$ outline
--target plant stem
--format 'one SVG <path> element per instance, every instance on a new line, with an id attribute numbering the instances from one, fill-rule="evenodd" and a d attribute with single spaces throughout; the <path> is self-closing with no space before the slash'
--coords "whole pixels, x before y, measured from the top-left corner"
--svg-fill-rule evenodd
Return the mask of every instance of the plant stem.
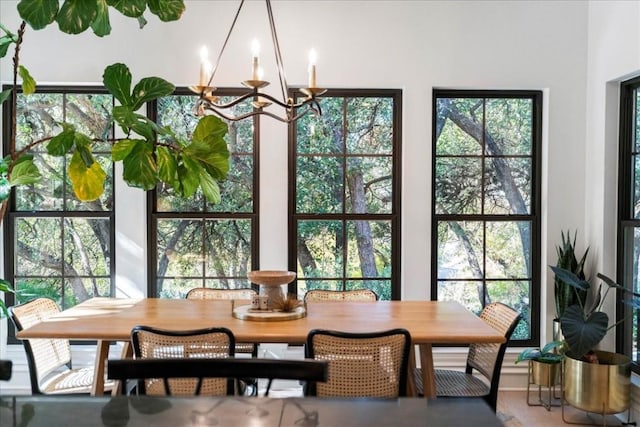
<path id="1" fill-rule="evenodd" d="M 26 23 L 23 19 L 18 31 L 18 38 L 16 42 L 13 59 L 13 79 L 12 102 L 11 135 L 9 145 L 9 154 L 10 152 L 12 163 L 11 161 L 8 167 L 8 176 L 10 176 L 13 166 L 13 162 L 16 158 L 16 141 L 17 119 L 16 109 L 17 107 L 17 79 L 19 64 L 19 55 L 24 33 L 26 29 Z"/>

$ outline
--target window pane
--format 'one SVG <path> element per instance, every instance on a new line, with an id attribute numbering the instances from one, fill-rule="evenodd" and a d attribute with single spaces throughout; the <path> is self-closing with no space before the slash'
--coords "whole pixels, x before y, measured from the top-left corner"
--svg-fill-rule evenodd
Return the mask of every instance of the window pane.
<path id="1" fill-rule="evenodd" d="M 531 231 L 529 222 L 501 221 L 499 222 L 486 222 L 486 272 L 485 276 L 489 278 L 530 278 L 530 253 Z M 529 243 L 527 247 L 523 249 L 523 241 Z"/>
<path id="2" fill-rule="evenodd" d="M 449 221 L 439 223 L 438 228 L 438 279 L 451 278 L 479 278 L 483 277 L 483 257 L 484 255 L 482 243 L 483 239 L 483 223 L 471 221 Z"/>
<path id="3" fill-rule="evenodd" d="M 253 210 L 253 189 L 254 157 L 251 153 L 250 155 L 230 155 L 230 159 L 229 171 L 226 180 L 220 184 L 220 188 L 222 199 L 220 203 L 216 205 L 206 201 L 206 209 L 210 212 L 218 212 L 251 213 Z"/>
<path id="4" fill-rule="evenodd" d="M 63 280 L 60 278 L 17 278 L 16 281 L 15 288 L 20 291 L 20 302 L 25 302 L 39 297 L 43 297 L 52 299 L 62 308 L 68 308 L 63 305 L 62 296 L 62 284 Z"/>
<path id="5" fill-rule="evenodd" d="M 380 280 L 364 279 L 362 280 L 346 280 L 346 290 L 369 289 L 376 293 L 378 296 L 378 300 L 392 300 L 391 289 L 391 280 Z"/>
<path id="6" fill-rule="evenodd" d="M 391 256 L 392 252 L 391 237 L 391 225 L 390 221 L 347 221 L 347 266 L 346 277 L 361 277 L 365 278 L 374 277 L 390 277 L 392 272 L 391 269 Z"/>
<path id="7" fill-rule="evenodd" d="M 393 114 L 393 100 L 389 98 L 359 97 L 347 99 L 347 139 L 346 137 L 347 151 L 350 154 L 391 154 L 392 150 Z"/>
<path id="8" fill-rule="evenodd" d="M 63 94 L 41 93 L 35 93 L 30 95 L 18 94 L 17 99 L 17 110 L 16 119 L 17 123 L 16 136 L 16 148 L 19 150 L 24 148 L 31 143 L 56 134 L 61 130 L 57 123 L 63 121 Z M 37 148 L 44 152 L 44 145 Z"/>
<path id="9" fill-rule="evenodd" d="M 480 302 L 483 298 L 483 283 L 480 281 L 438 281 L 438 301 L 456 301 L 460 303 L 468 309 L 478 315 L 482 312 L 482 306 Z"/>
<path id="10" fill-rule="evenodd" d="M 83 276 L 110 276 L 110 259 L 108 255 L 111 251 L 110 246 L 110 220 L 103 218 L 97 219 L 73 217 L 71 218 L 66 218 L 64 222 L 64 252 L 65 268 L 71 268 L 75 274 Z"/>
<path id="11" fill-rule="evenodd" d="M 251 283 L 248 279 L 244 278 L 231 279 L 229 278 L 224 278 L 222 279 L 209 279 L 205 280 L 205 287 L 209 288 L 222 289 L 239 289 L 252 288 Z"/>
<path id="12" fill-rule="evenodd" d="M 204 261 L 202 251 L 203 240 L 202 231 L 202 221 L 198 220 L 180 219 L 158 219 L 157 234 L 158 255 L 157 276 L 161 278 L 165 276 L 173 277 L 196 276 L 202 277 L 203 273 L 203 267 Z"/>
<path id="13" fill-rule="evenodd" d="M 65 296 L 64 307 L 72 307 L 90 298 L 97 297 L 110 297 L 110 278 L 73 278 L 65 280 Z"/>
<path id="14" fill-rule="evenodd" d="M 468 110 L 473 112 L 473 119 L 481 122 L 482 118 L 483 104 L 481 100 L 475 99 L 468 99 L 458 98 L 454 99 L 444 98 L 438 98 L 436 102 L 436 134 L 437 138 L 435 150 L 436 155 L 479 155 L 482 151 L 480 142 L 467 132 L 461 128 L 460 124 L 465 116 L 460 112 Z"/>
<path id="15" fill-rule="evenodd" d="M 525 281 L 491 281 L 487 283 L 487 289 L 490 301 L 499 301 L 511 307 L 522 315 L 522 319 L 518 324 L 514 332 L 513 339 L 518 339 L 523 340 L 531 338 L 531 329 L 530 325 L 531 319 L 531 310 L 530 305 L 531 297 L 530 293 L 531 287 L 531 282 Z"/>
<path id="16" fill-rule="evenodd" d="M 343 273 L 343 225 L 342 221 L 304 221 L 300 220 L 297 226 L 297 233 L 298 237 L 297 246 L 298 278 L 302 279 L 315 278 L 329 278 L 342 277 Z"/>
<path id="17" fill-rule="evenodd" d="M 632 156 L 633 162 L 633 182 L 631 182 L 633 193 L 633 199 L 632 214 L 635 219 L 640 219 L 640 156 L 636 155 Z"/>
<path id="18" fill-rule="evenodd" d="M 436 160 L 435 178 L 436 182 L 435 195 L 436 213 L 441 214 L 476 214 L 480 213 L 481 206 L 482 186 L 481 179 L 482 161 L 478 158 L 451 158 L 445 157 Z"/>
<path id="19" fill-rule="evenodd" d="M 246 276 L 251 269 L 251 220 L 206 220 L 205 262 L 205 276 L 210 277 L 229 277 Z"/>
<path id="20" fill-rule="evenodd" d="M 113 97 L 109 94 L 66 94 L 66 121 L 74 125 L 77 130 L 92 138 L 104 138 L 104 136 L 112 137 L 113 135 L 110 119 L 110 114 L 113 108 Z M 108 142 L 95 141 L 93 148 L 93 152 L 110 152 L 111 146 Z"/>
<path id="21" fill-rule="evenodd" d="M 301 154 L 344 153 L 343 131 L 344 127 L 343 112 L 343 99 L 339 97 L 322 97 L 318 99 L 323 113 L 321 117 L 318 118 L 311 114 L 305 115 L 296 122 L 297 138 L 297 152 Z"/>
<path id="22" fill-rule="evenodd" d="M 351 157 L 347 159 L 347 201 L 346 199 L 347 212 L 354 213 L 391 213 L 392 207 L 392 185 L 393 187 L 392 161 L 392 157 Z"/>
<path id="23" fill-rule="evenodd" d="M 168 279 L 159 279 L 157 285 L 156 283 L 157 294 L 159 298 L 166 298 L 183 299 L 190 289 L 203 286 L 203 279 Z"/>
<path id="24" fill-rule="evenodd" d="M 340 291 L 344 290 L 342 280 L 298 280 L 298 296 L 304 295 L 307 291 L 316 289 L 321 290 L 329 290 Z"/>
<path id="25" fill-rule="evenodd" d="M 533 118 L 532 99 L 486 99 L 486 127 L 490 136 L 486 142 L 487 152 L 493 155 L 527 155 L 531 154 L 532 146 L 532 122 Z"/>
<path id="26" fill-rule="evenodd" d="M 502 214 L 506 215 L 513 214 L 526 215 L 531 213 L 531 158 L 500 158 L 492 158 L 486 163 L 485 190 L 485 214 Z"/>
<path id="27" fill-rule="evenodd" d="M 14 271 L 17 276 L 39 276 L 48 277 L 52 271 L 62 271 L 63 264 L 62 247 L 62 218 L 16 218 L 15 249 L 16 253 Z"/>
<path id="28" fill-rule="evenodd" d="M 71 190 L 64 187 L 65 177 L 66 163 L 63 157 L 55 157 L 44 154 L 34 154 L 34 162 L 42 174 L 42 179 L 33 184 L 19 186 L 15 187 L 16 211 L 59 211 L 63 209 L 64 203 L 64 193 Z"/>
<path id="29" fill-rule="evenodd" d="M 297 191 L 296 210 L 299 213 L 342 213 L 343 168 L 341 159 L 337 157 L 299 157 L 297 161 L 297 168 L 296 187 Z"/>

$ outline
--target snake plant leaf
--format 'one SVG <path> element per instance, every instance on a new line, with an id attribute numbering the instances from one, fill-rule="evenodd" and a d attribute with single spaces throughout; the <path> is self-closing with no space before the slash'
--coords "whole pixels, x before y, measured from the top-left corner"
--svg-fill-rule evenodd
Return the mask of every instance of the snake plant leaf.
<path id="1" fill-rule="evenodd" d="M 163 79 L 156 77 L 148 77 L 140 80 L 133 89 L 131 109 L 135 111 L 139 109 L 145 103 L 173 93 L 175 89 L 174 85 Z"/>
<path id="2" fill-rule="evenodd" d="M 67 154 L 73 145 L 75 140 L 75 128 L 73 125 L 64 122 L 60 123 L 64 130 L 58 134 L 51 139 L 47 145 L 46 149 L 49 155 L 58 156 L 63 156 Z"/>
<path id="3" fill-rule="evenodd" d="M 33 161 L 33 155 L 24 155 L 16 160 L 11 173 L 10 182 L 11 186 L 24 185 L 31 184 L 37 182 L 41 179 L 41 174 L 38 168 Z"/>
<path id="4" fill-rule="evenodd" d="M 185 5 L 183 0 L 148 0 L 148 5 L 151 12 L 158 17 L 161 21 L 166 22 L 179 20 L 185 10 Z"/>
<path id="5" fill-rule="evenodd" d="M 12 90 L 13 89 L 8 89 L 1 92 L 0 93 L 0 105 L 6 101 L 11 96 Z"/>
<path id="6" fill-rule="evenodd" d="M 69 177 L 71 181 L 75 195 L 80 201 L 90 201 L 98 199 L 102 194 L 104 190 L 104 183 L 106 179 L 106 173 L 98 162 L 94 160 L 89 167 L 85 160 L 77 149 L 72 156 L 68 169 Z"/>
<path id="7" fill-rule="evenodd" d="M 178 176 L 177 172 L 178 166 L 177 162 L 175 158 L 167 147 L 160 146 L 156 148 L 156 160 L 158 168 L 158 173 L 159 179 L 173 187 L 176 183 Z"/>
<path id="8" fill-rule="evenodd" d="M 581 279 L 572 272 L 565 269 L 553 266 L 550 266 L 556 276 L 566 283 L 580 290 L 588 290 L 590 286 L 589 282 L 583 279 Z"/>
<path id="9" fill-rule="evenodd" d="M 131 86 L 132 76 L 127 65 L 120 63 L 116 63 L 106 67 L 103 74 L 103 84 L 112 95 L 119 101 L 122 106 L 132 106 L 131 91 Z"/>
<path id="10" fill-rule="evenodd" d="M 36 82 L 30 74 L 29 72 L 24 66 L 20 65 L 18 69 L 19 74 L 22 79 L 22 89 L 24 94 L 27 95 L 35 93 L 36 87 Z"/>
<path id="11" fill-rule="evenodd" d="M 65 0 L 56 17 L 56 20 L 61 31 L 68 34 L 78 34 L 83 32 L 90 27 L 96 18 L 98 13 L 98 5 L 97 1 L 79 0 Z"/>
<path id="12" fill-rule="evenodd" d="M 116 142 L 112 147 L 111 155 L 114 161 L 122 161 L 128 156 L 139 141 L 139 140 L 126 139 Z"/>
<path id="13" fill-rule="evenodd" d="M 141 16 L 147 7 L 146 0 L 106 0 L 106 3 L 114 8 L 124 15 L 130 17 L 137 17 Z"/>
<path id="14" fill-rule="evenodd" d="M 25 21 L 35 30 L 41 29 L 52 23 L 55 19 L 58 13 L 59 8 L 59 4 L 58 0 L 21 0 L 17 7 L 20 17 Z"/>
<path id="15" fill-rule="evenodd" d="M 585 319 L 582 309 L 579 305 L 572 305 L 566 309 L 561 319 L 561 323 L 562 331 L 569 348 L 568 354 L 574 358 L 579 359 L 597 346 L 606 334 L 608 325 L 608 317 L 606 313 L 598 311 L 591 314 Z"/>
<path id="16" fill-rule="evenodd" d="M 94 33 L 95 34 L 100 37 L 103 37 L 111 33 L 111 27 L 109 17 L 109 11 L 108 6 L 105 0 L 97 0 L 97 12 L 95 20 L 91 23 L 91 27 Z"/>
<path id="17" fill-rule="evenodd" d="M 146 190 L 150 190 L 154 188 L 157 182 L 157 167 L 153 157 L 153 144 L 140 140 L 136 140 L 135 144 L 128 155 L 123 160 L 123 178 L 128 185 L 134 187 Z"/>

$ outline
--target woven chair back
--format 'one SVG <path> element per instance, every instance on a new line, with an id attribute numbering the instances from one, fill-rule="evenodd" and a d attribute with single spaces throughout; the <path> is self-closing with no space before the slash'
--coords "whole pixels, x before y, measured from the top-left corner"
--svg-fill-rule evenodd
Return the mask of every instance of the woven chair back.
<path id="1" fill-rule="evenodd" d="M 63 339 L 30 339 L 24 341 L 25 349 L 35 372 L 38 384 L 50 373 L 66 365 L 70 365 L 71 361 L 70 341 Z M 10 308 L 10 315 L 17 331 L 23 330 L 43 321 L 52 315 L 60 312 L 58 305 L 52 300 L 48 298 L 38 298 L 23 304 L 14 306 Z"/>
<path id="2" fill-rule="evenodd" d="M 502 351 L 503 354 L 507 344 L 491 343 L 483 344 L 470 344 L 469 349 L 467 364 L 477 370 L 491 382 L 496 370 L 496 364 Z M 500 303 L 492 303 L 485 306 L 481 314 L 480 318 L 493 328 L 504 336 L 508 341 L 521 315 L 516 311 L 504 304 Z M 502 364 L 502 359 L 498 361 Z"/>
<path id="3" fill-rule="evenodd" d="M 206 358 L 212 359 L 219 358 L 227 358 L 234 355 L 235 340 L 231 331 L 225 328 L 211 328 L 188 331 L 167 331 L 145 326 L 136 326 L 132 331 L 132 341 L 135 358 L 148 359 Z M 203 379 L 199 394 L 206 395 L 226 395 L 233 391 L 232 385 L 226 379 L 214 378 Z M 185 396 L 196 395 L 198 379 L 187 378 L 185 379 L 169 379 L 170 395 Z M 158 378 L 144 380 L 144 391 L 149 395 L 165 395 L 163 380 Z"/>
<path id="4" fill-rule="evenodd" d="M 226 300 L 250 300 L 258 293 L 254 290 L 249 288 L 231 289 L 224 289 L 206 288 L 203 287 L 199 288 L 194 288 L 188 291 L 186 295 L 186 299 L 203 299 Z"/>
<path id="5" fill-rule="evenodd" d="M 350 333 L 322 330 L 310 331 L 307 341 L 306 350 L 308 358 L 329 362 L 328 380 L 324 383 L 313 384 L 308 394 L 329 397 L 360 397 L 393 398 L 406 395 L 406 378 L 411 337 L 406 329 L 395 329 L 386 331 L 371 333 Z"/>
<path id="6" fill-rule="evenodd" d="M 367 289 L 361 289 L 344 291 L 324 290 L 315 289 L 307 291 L 304 298 L 305 302 L 334 301 L 377 301 L 378 297 L 374 291 Z"/>

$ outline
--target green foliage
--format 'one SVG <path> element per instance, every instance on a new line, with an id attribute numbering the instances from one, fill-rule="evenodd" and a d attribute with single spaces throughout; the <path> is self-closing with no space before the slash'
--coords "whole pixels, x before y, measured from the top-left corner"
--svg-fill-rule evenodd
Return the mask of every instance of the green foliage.
<path id="1" fill-rule="evenodd" d="M 577 259 L 575 251 L 575 244 L 577 236 L 577 230 L 574 234 L 572 241 L 569 230 L 566 235 L 561 231 L 562 245 L 556 247 L 557 255 L 557 267 L 571 271 L 581 279 L 585 280 L 584 268 L 589 249 L 587 248 L 580 260 Z M 556 318 L 560 320 L 568 306 L 580 303 L 584 305 L 587 295 L 586 290 L 577 290 L 565 282 L 559 277 L 555 275 L 554 282 L 554 296 L 556 312 Z"/>
<path id="2" fill-rule="evenodd" d="M 0 293 L 4 293 L 5 294 L 10 293 L 15 294 L 15 292 L 12 287 L 10 282 L 6 280 L 2 279 L 0 279 Z M 1 298 L 0 300 L 0 318 L 2 318 L 6 316 L 8 316 L 7 308 L 5 303 Z"/>
<path id="3" fill-rule="evenodd" d="M 61 31 L 70 34 L 79 34 L 91 27 L 95 35 L 102 37 L 109 34 L 111 29 L 108 8 L 112 7 L 125 16 L 136 18 L 141 22 L 145 22 L 143 15 L 148 6 L 150 12 L 165 22 L 178 20 L 181 16 L 185 9 L 184 0 L 65 0 L 60 7 L 60 0 L 21 0 L 18 5 L 18 11 L 21 17 L 35 30 L 42 29 L 56 21 Z"/>
<path id="4" fill-rule="evenodd" d="M 607 287 L 603 294 L 603 284 L 600 284 L 592 305 L 588 307 L 578 298 L 578 303 L 568 307 L 560 319 L 562 331 L 568 347 L 567 355 L 579 359 L 595 348 L 605 336 L 608 330 L 614 327 L 625 319 L 608 326 L 609 320 L 607 313 L 603 312 L 602 308 L 610 291 L 619 291 L 625 296 L 631 296 L 627 299 L 623 299 L 624 303 L 630 305 L 634 311 L 640 308 L 640 295 L 628 290 L 603 274 L 598 273 L 597 277 L 602 280 Z M 571 271 L 557 267 L 551 266 L 554 273 L 577 293 L 581 291 L 586 292 L 590 287 L 589 282 L 579 277 Z"/>
<path id="5" fill-rule="evenodd" d="M 554 341 L 546 344 L 542 349 L 536 348 L 526 348 L 519 354 L 515 362 L 516 364 L 525 360 L 534 360 L 543 363 L 557 363 L 564 360 L 565 356 L 563 350 L 564 341 Z"/>

